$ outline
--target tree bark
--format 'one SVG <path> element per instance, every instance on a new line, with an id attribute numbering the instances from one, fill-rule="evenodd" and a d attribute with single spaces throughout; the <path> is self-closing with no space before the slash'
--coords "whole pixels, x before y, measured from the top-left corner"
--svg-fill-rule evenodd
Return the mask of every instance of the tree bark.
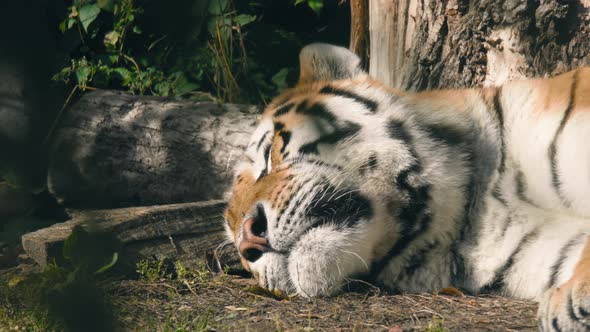
<path id="1" fill-rule="evenodd" d="M 49 156 L 48 183 L 49 190 L 67 207 L 84 208 L 102 208 L 176 203 L 221 198 L 232 179 L 234 166 L 241 157 L 259 116 L 256 107 L 250 106 L 180 101 L 154 97 L 134 96 L 125 93 L 109 91 L 98 91 L 85 95 L 68 111 L 56 133 Z"/>
<path id="2" fill-rule="evenodd" d="M 370 75 L 390 86 L 399 87 L 403 78 L 402 71 L 405 61 L 404 55 L 409 45 L 409 38 L 412 36 L 407 34 L 413 31 L 414 23 L 410 18 L 410 13 L 415 10 L 416 0 L 401 0 L 397 1 L 377 0 L 370 0 L 369 9 L 370 45 L 371 43 L 370 56 Z"/>
<path id="3" fill-rule="evenodd" d="M 368 67 L 369 59 L 369 4 L 368 0 L 351 0 L 350 3 L 351 15 L 350 42 L 349 49 L 357 55 L 361 60 L 361 66 L 364 68 Z"/>
<path id="4" fill-rule="evenodd" d="M 525 77 L 555 75 L 590 63 L 590 0 L 565 1 L 491 0 L 474 1 L 462 0 L 402 0 L 398 1 L 370 0 L 370 73 L 376 78 L 392 86 L 406 90 L 416 90 L 500 85 L 508 80 Z"/>

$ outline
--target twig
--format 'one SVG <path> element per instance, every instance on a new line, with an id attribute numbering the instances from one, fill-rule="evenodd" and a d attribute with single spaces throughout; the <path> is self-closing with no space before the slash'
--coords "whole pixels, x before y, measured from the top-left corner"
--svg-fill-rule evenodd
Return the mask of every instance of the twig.
<path id="1" fill-rule="evenodd" d="M 196 296 L 197 296 L 197 294 L 186 280 L 183 280 L 183 282 L 187 287 L 192 294 Z"/>
<path id="2" fill-rule="evenodd" d="M 48 144 L 49 141 L 57 125 L 61 119 L 64 111 L 69 103 L 75 92 L 79 89 L 79 85 L 75 85 L 64 103 L 61 108 L 52 124 L 52 125 L 43 142 L 44 145 Z"/>

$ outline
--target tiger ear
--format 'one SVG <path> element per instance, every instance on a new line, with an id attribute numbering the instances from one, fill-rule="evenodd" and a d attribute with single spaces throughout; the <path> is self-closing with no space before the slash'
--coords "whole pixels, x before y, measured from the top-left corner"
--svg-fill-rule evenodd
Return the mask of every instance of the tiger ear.
<path id="1" fill-rule="evenodd" d="M 314 43 L 304 47 L 301 51 L 299 56 L 300 60 L 300 75 L 298 84 L 303 84 L 318 81 L 327 81 L 343 79 L 352 79 L 368 75 L 361 67 L 361 61 L 359 57 L 344 47 L 321 43 Z"/>

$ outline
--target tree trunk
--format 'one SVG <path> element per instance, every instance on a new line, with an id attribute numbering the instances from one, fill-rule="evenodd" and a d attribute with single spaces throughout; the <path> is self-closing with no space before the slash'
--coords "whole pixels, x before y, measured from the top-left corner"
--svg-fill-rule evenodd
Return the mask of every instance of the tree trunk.
<path id="1" fill-rule="evenodd" d="M 221 198 L 232 179 L 234 166 L 240 159 L 257 121 L 257 109 L 251 106 L 177 101 L 156 97 L 134 96 L 124 93 L 108 91 L 98 91 L 86 95 L 71 108 L 61 122 L 52 144 L 48 173 L 48 186 L 51 192 L 68 207 L 85 208 L 101 208 L 176 203 Z"/>
<path id="2" fill-rule="evenodd" d="M 22 245 L 28 256 L 43 267 L 52 262 L 62 259 L 62 250 L 64 242 L 75 227 L 79 225 L 97 234 L 106 234 L 113 237 L 119 244 L 120 259 L 124 265 L 132 267 L 138 260 L 155 258 L 162 259 L 179 260 L 191 266 L 195 266 L 212 258 L 213 268 L 223 265 L 236 267 L 240 262 L 235 249 L 224 250 L 220 245 L 226 238 L 222 215 L 225 204 L 222 200 L 146 207 L 139 207 L 103 210 L 70 211 L 71 219 L 66 222 L 56 224 L 22 236 Z"/>
<path id="3" fill-rule="evenodd" d="M 369 5 L 368 0 L 350 0 L 351 17 L 350 40 L 349 49 L 353 52 L 358 55 L 361 60 L 361 64 L 364 69 L 368 66 L 369 56 Z"/>
<path id="4" fill-rule="evenodd" d="M 395 87 L 407 90 L 416 90 L 499 85 L 508 80 L 525 77 L 552 75 L 590 64 L 590 0 L 565 1 L 493 0 L 470 1 L 464 0 L 402 0 L 398 1 L 370 0 L 370 72 L 375 78 Z"/>

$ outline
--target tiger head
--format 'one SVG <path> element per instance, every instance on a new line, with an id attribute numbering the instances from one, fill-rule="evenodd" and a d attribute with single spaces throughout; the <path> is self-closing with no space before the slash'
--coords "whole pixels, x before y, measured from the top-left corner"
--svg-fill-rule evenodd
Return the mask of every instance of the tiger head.
<path id="1" fill-rule="evenodd" d="M 402 213 L 428 214 L 421 205 L 408 206 L 407 202 L 425 193 L 419 189 L 405 190 L 404 185 L 421 188 L 422 177 L 418 176 L 412 149 L 403 142 L 407 131 L 403 121 L 391 116 L 389 110 L 404 105 L 395 103 L 401 94 L 371 79 L 360 67 L 360 59 L 345 48 L 323 44 L 310 44 L 300 52 L 300 78 L 295 88 L 286 91 L 272 101 L 265 110 L 248 146 L 243 162 L 239 165 L 225 216 L 227 234 L 238 248 L 243 264 L 258 280 L 261 286 L 290 294 L 295 293 L 307 297 L 332 294 L 338 291 L 352 278 L 369 273 L 400 236 L 401 226 L 397 219 Z"/>

